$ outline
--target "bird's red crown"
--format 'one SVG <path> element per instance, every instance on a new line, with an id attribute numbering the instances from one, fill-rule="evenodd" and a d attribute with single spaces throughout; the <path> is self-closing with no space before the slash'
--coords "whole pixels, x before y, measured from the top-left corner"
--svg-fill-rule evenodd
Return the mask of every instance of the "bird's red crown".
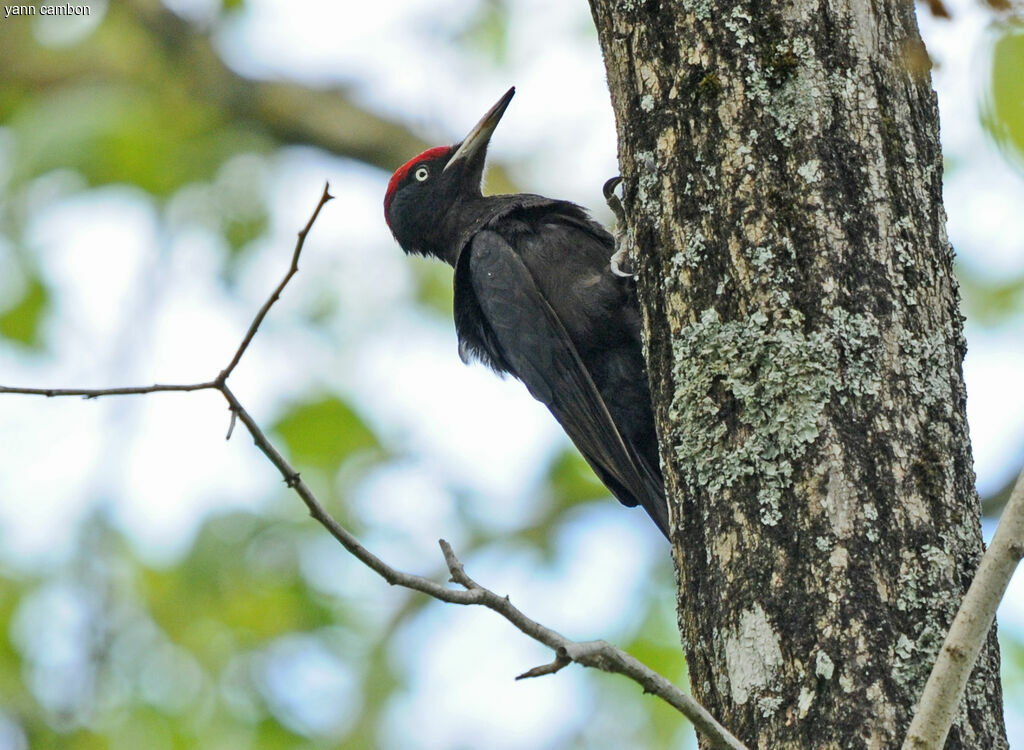
<path id="1" fill-rule="evenodd" d="M 399 184 L 403 182 L 411 169 L 415 165 L 426 161 L 430 161 L 451 151 L 451 147 L 445 146 L 439 146 L 427 150 L 416 156 L 404 164 L 395 171 L 389 181 L 385 195 L 384 204 L 386 215 Z"/>

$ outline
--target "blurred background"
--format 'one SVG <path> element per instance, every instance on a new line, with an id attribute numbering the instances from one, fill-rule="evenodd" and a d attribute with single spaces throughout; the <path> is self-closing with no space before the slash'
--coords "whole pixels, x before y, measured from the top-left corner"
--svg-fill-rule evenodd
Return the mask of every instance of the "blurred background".
<path id="1" fill-rule="evenodd" d="M 474 577 L 570 638 L 612 640 L 682 685 L 687 681 L 674 622 L 674 588 L 667 547 L 645 516 L 610 500 L 548 414 L 520 385 L 459 361 L 451 317 L 451 270 L 402 255 L 384 225 L 381 203 L 389 172 L 425 147 L 457 141 L 510 84 L 519 90 L 491 145 L 490 191 L 526 190 L 575 200 L 609 222 L 599 188 L 617 169 L 614 125 L 596 36 L 584 0 L 393 0 L 377 3 L 265 0 L 127 0 L 87 3 L 85 16 L 0 18 L 0 384 L 97 387 L 209 380 L 226 364 L 254 314 L 287 268 L 295 238 L 329 179 L 333 195 L 305 246 L 301 268 L 230 381 L 237 394 L 338 518 L 387 561 L 412 572 L 444 577 L 437 538 L 450 540 Z M 229 416 L 220 394 L 207 392 L 82 400 L 0 396 L 0 749 L 495 748 L 695 748 L 691 727 L 629 682 L 571 667 L 552 677 L 517 683 L 511 678 L 551 657 L 490 612 L 444 605 L 389 587 L 350 558 L 313 522 L 241 428 L 226 442 Z M 949 234 L 956 249 L 970 347 L 965 367 L 977 473 L 990 535 L 1008 484 L 1024 462 L 1024 29 L 999 2 L 952 1 L 918 9 L 941 105 Z M 1018 578 L 1000 612 L 1008 722 L 1014 747 L 1024 747 L 1024 599 Z"/>

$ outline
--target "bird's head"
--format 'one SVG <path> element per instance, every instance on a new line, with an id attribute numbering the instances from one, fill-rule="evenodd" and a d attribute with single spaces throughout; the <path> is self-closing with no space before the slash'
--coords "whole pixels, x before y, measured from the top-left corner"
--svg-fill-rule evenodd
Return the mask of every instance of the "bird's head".
<path id="1" fill-rule="evenodd" d="M 487 149 L 491 136 L 515 92 L 514 86 L 508 90 L 460 143 L 432 148 L 420 154 L 397 169 L 390 179 L 384 199 L 385 219 L 396 240 L 405 252 L 436 256 L 453 263 L 452 254 L 458 250 L 452 246 L 466 217 L 465 209 L 482 197 L 481 186 Z"/>

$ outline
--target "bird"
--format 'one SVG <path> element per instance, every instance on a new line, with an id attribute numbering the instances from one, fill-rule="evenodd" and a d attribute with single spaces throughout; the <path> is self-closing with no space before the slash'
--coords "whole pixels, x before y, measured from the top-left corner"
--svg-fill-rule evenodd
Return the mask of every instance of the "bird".
<path id="1" fill-rule="evenodd" d="M 463 140 L 453 145 L 430 148 L 399 167 L 390 178 L 384 198 L 385 221 L 403 252 L 445 260 L 454 270 L 454 319 L 460 356 L 465 363 L 476 359 L 500 374 L 509 374 L 523 382 L 532 396 L 546 406 L 602 482 L 623 505 L 642 507 L 668 539 L 670 533 L 667 503 L 660 463 L 650 390 L 642 346 L 641 319 L 634 281 L 611 268 L 616 239 L 577 204 L 533 194 L 482 195 L 482 187 L 488 144 L 515 92 L 513 86 L 497 101 Z"/>

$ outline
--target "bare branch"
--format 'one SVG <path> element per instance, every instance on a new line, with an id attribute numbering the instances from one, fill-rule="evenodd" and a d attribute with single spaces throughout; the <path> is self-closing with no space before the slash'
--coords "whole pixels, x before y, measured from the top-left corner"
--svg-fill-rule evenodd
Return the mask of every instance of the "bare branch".
<path id="1" fill-rule="evenodd" d="M 219 390 L 238 364 L 273 304 L 278 300 L 286 285 L 297 272 L 299 258 L 307 236 L 325 204 L 334 197 L 329 194 L 329 183 L 325 183 L 320 199 L 307 223 L 299 233 L 292 257 L 290 266 L 284 277 L 258 311 L 230 362 L 214 380 L 192 384 L 156 384 L 149 386 L 140 386 L 94 389 L 75 388 L 53 389 L 13 387 L 0 385 L 0 394 L 42 395 L 48 397 L 57 397 L 80 396 L 86 398 L 120 395 L 137 395 L 160 392 L 184 392 L 211 389 Z M 234 425 L 234 415 L 226 438 L 229 439 Z"/>
<path id="2" fill-rule="evenodd" d="M 559 651 L 554 660 L 548 664 L 539 666 L 519 675 L 514 679 L 518 680 L 533 678 L 556 673 L 566 666 L 572 663 L 566 653 Z"/>
<path id="3" fill-rule="evenodd" d="M 450 544 L 442 538 L 439 542 L 445 561 L 451 575 L 451 581 L 459 584 L 468 590 L 477 589 L 481 588 L 478 584 L 465 573 L 464 566 L 456 556 Z"/>
<path id="4" fill-rule="evenodd" d="M 625 676 L 639 684 L 645 692 L 660 697 L 689 719 L 711 742 L 711 747 L 735 750 L 743 749 L 744 745 L 713 718 L 699 703 L 668 680 L 626 652 L 604 641 L 576 642 L 533 620 L 513 605 L 508 597 L 503 597 L 481 586 L 466 574 L 463 566 L 446 540 L 440 540 L 440 545 L 453 581 L 465 587 L 468 593 L 477 594 L 479 601 L 456 603 L 475 603 L 488 607 L 501 615 L 524 634 L 554 650 L 557 658 L 549 664 L 534 668 L 516 678 L 521 679 L 555 673 L 571 662 Z"/>
<path id="5" fill-rule="evenodd" d="M 367 550 L 355 537 L 329 514 L 302 479 L 300 475 L 274 446 L 227 385 L 222 385 L 220 389 L 238 420 L 249 430 L 255 444 L 278 470 L 284 480 L 299 496 L 305 504 L 311 516 L 317 521 L 354 556 L 392 585 L 399 585 L 426 593 L 436 598 L 455 603 L 471 603 L 468 597 L 469 592 L 453 590 L 433 581 L 397 571 Z"/>
<path id="6" fill-rule="evenodd" d="M 257 447 L 279 471 L 286 484 L 298 494 L 310 513 L 348 552 L 390 584 L 420 592 L 444 602 L 467 605 L 482 605 L 498 613 L 527 636 L 553 649 L 556 655 L 554 662 L 531 669 L 515 679 L 521 679 L 553 674 L 573 662 L 627 677 L 640 685 L 644 692 L 660 697 L 689 719 L 709 740 L 712 747 L 721 750 L 747 750 L 742 744 L 722 726 L 698 703 L 665 678 L 622 650 L 603 641 L 575 642 L 530 618 L 512 604 L 508 596 L 501 596 L 475 582 L 467 573 L 448 542 L 439 542 L 452 582 L 464 588 L 454 589 L 430 579 L 397 570 L 369 551 L 324 508 L 296 470 L 272 443 L 227 384 L 227 380 L 242 358 L 264 319 L 298 269 L 298 261 L 306 238 L 322 208 L 332 198 L 326 186 L 307 224 L 300 232 L 287 273 L 259 310 L 230 362 L 215 380 L 195 384 L 99 389 L 43 389 L 0 386 L 0 392 L 49 396 L 82 396 L 88 398 L 117 395 L 131 395 L 170 391 L 218 390 L 228 402 L 232 414 L 227 436 L 231 437 L 237 420 L 245 426 Z"/>
<path id="7" fill-rule="evenodd" d="M 163 392 L 187 392 L 218 388 L 216 380 L 193 384 L 155 384 L 148 386 L 119 387 L 96 389 L 71 388 L 53 389 L 13 387 L 0 385 L 0 394 L 42 395 L 49 398 L 60 397 L 78 396 L 89 399 L 105 396 L 124 395 L 136 395 Z"/>
<path id="8" fill-rule="evenodd" d="M 994 619 L 996 611 L 1012 575 L 1024 554 L 1024 471 L 1017 481 L 989 547 L 984 555 L 941 649 L 918 704 L 918 708 L 903 745 L 903 750 L 940 750 L 943 746 L 972 669 Z"/>
<path id="9" fill-rule="evenodd" d="M 465 590 L 450 589 L 429 579 L 396 570 L 368 550 L 326 511 L 296 471 L 273 445 L 227 386 L 223 385 L 221 389 L 234 411 L 253 437 L 255 444 L 268 458 L 305 503 L 312 517 L 320 523 L 354 556 L 392 585 L 397 585 L 426 594 L 444 602 L 467 605 L 476 604 L 494 610 L 527 636 L 555 650 L 557 660 L 564 659 L 604 671 L 623 675 L 638 683 L 644 691 L 660 697 L 679 711 L 710 739 L 712 747 L 724 750 L 743 750 L 744 746 L 709 714 L 699 703 L 668 680 L 626 652 L 603 641 L 575 642 L 530 618 L 512 604 L 509 599 L 481 586 L 468 576 L 450 545 L 444 539 L 439 542 L 453 581 L 463 586 Z M 552 673 L 558 670 L 549 665 L 532 670 L 521 677 Z"/>
<path id="10" fill-rule="evenodd" d="M 238 364 L 273 304 L 278 300 L 285 287 L 298 270 L 298 261 L 305 242 L 306 237 L 317 218 L 323 206 L 334 197 L 329 194 L 329 183 L 326 183 L 319 201 L 306 225 L 299 233 L 289 269 L 279 284 L 257 313 L 237 350 L 229 363 L 218 377 L 217 382 L 222 383 L 227 379 Z"/>

